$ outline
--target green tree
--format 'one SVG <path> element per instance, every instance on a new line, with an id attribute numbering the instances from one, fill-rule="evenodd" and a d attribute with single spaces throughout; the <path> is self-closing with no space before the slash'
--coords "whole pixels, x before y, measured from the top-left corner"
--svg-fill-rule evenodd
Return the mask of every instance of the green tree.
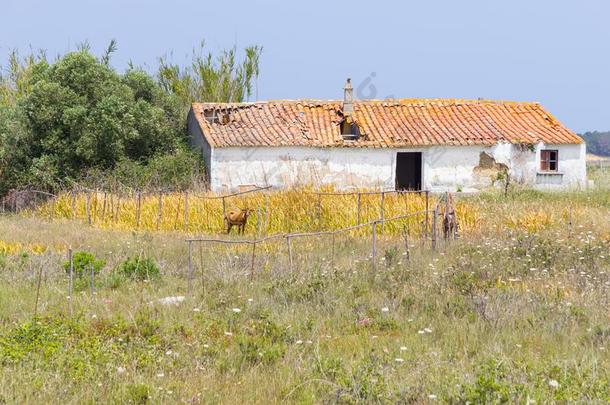
<path id="1" fill-rule="evenodd" d="M 192 102 L 241 102 L 252 95 L 255 82 L 259 75 L 259 63 L 262 47 L 258 46 L 252 46 L 245 48 L 243 61 L 239 62 L 236 47 L 223 51 L 218 57 L 214 57 L 211 52 L 206 52 L 203 41 L 199 48 L 193 51 L 191 65 L 183 68 L 176 64 L 169 62 L 166 57 L 161 58 L 158 75 L 160 84 L 165 90 L 178 96 L 184 108 L 189 108 Z"/>

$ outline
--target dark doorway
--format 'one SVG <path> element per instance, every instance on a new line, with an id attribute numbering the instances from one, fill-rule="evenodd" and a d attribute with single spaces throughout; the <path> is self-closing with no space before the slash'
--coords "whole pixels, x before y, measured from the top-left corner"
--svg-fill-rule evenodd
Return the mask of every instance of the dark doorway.
<path id="1" fill-rule="evenodd" d="M 396 190 L 421 190 L 422 158 L 421 152 L 398 152 L 396 160 L 396 177 L 395 186 Z"/>

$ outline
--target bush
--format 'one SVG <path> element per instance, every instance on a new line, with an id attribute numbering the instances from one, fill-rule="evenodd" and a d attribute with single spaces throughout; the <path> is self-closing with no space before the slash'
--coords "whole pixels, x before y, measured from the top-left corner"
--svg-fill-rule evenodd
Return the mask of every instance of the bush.
<path id="1" fill-rule="evenodd" d="M 93 254 L 85 251 L 79 251 L 74 253 L 72 257 L 73 265 L 73 274 L 79 277 L 90 274 L 92 266 L 95 274 L 98 274 L 102 268 L 106 265 L 105 261 L 101 259 L 96 259 Z M 68 273 L 70 272 L 70 261 L 68 260 L 63 263 L 64 270 Z"/>
<path id="2" fill-rule="evenodd" d="M 129 258 L 119 265 L 116 271 L 116 273 L 131 279 L 140 280 L 151 279 L 160 276 L 160 269 L 153 258 L 145 257 L 146 258 L 139 257 L 132 258 Z"/>

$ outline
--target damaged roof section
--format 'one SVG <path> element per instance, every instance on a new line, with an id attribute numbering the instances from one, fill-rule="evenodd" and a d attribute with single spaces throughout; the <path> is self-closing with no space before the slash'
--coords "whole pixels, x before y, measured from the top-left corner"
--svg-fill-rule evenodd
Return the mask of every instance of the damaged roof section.
<path id="1" fill-rule="evenodd" d="M 426 99 L 379 100 L 354 101 L 350 122 L 358 131 L 358 136 L 346 142 L 342 101 L 298 100 L 240 103 L 194 103 L 191 110 L 211 147 L 262 146 L 358 147 L 414 147 L 440 145 L 492 145 L 500 142 L 521 143 L 573 144 L 583 142 L 581 138 L 557 121 L 539 103 L 476 100 Z"/>

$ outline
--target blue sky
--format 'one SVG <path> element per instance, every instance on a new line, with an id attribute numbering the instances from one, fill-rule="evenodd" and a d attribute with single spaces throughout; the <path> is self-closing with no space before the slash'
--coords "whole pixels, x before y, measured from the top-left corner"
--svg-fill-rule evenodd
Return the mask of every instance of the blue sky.
<path id="1" fill-rule="evenodd" d="M 45 48 L 51 56 L 74 49 L 78 43 L 87 40 L 99 55 L 112 38 L 118 39 L 119 51 L 113 56 L 113 65 L 124 70 L 129 60 L 154 70 L 159 56 L 172 52 L 174 61 L 182 62 L 203 38 L 212 50 L 258 44 L 264 46 L 258 90 L 258 99 L 340 98 L 345 77 L 352 76 L 359 98 L 405 97 L 410 98 L 483 98 L 540 102 L 574 131 L 610 130 L 610 0 L 521 0 L 499 1 L 482 0 L 378 1 L 234 1 L 78 0 L 4 0 L 1 8 L 3 15 L 0 31 L 0 64 L 5 64 L 10 49 Z"/>

